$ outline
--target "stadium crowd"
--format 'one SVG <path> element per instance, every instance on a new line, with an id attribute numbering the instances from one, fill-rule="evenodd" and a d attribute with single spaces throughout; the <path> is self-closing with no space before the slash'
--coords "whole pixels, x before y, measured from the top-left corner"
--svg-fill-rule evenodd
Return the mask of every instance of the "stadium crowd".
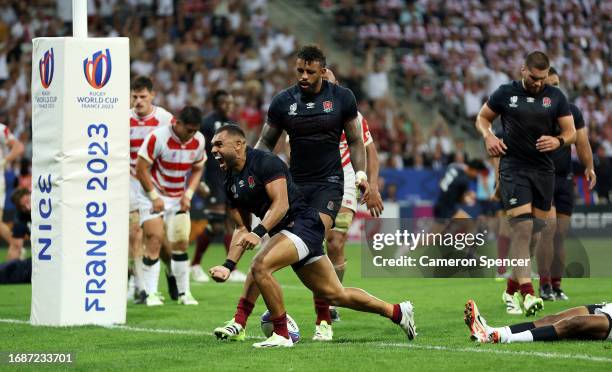
<path id="1" fill-rule="evenodd" d="M 609 1 L 571 1 L 560 3 L 553 1 L 501 1 L 493 2 L 465 1 L 329 0 L 320 3 L 335 21 L 341 38 L 352 41 L 357 55 L 365 57 L 363 66 L 355 65 L 348 71 L 338 68 L 339 82 L 353 90 L 378 146 L 383 167 L 393 168 L 442 169 L 449 163 L 468 160 L 464 139 L 454 137 L 452 127 L 459 117 L 473 117 L 487 95 L 502 82 L 515 77 L 525 51 L 538 48 L 548 52 L 563 77 L 565 91 L 582 110 L 587 123 L 598 167 L 600 193 L 607 195 L 611 187 L 612 129 L 610 98 L 610 41 L 604 30 L 605 16 L 611 12 Z M 155 103 L 176 112 L 188 102 L 209 111 L 211 93 L 219 88 L 229 89 L 237 102 L 233 117 L 246 130 L 249 143 L 254 142 L 264 121 L 268 106 L 273 95 L 294 81 L 292 63 L 298 40 L 286 29 L 274 29 L 269 22 L 266 1 L 159 0 L 88 0 L 89 37 L 124 36 L 130 37 L 131 70 L 133 75 L 151 75 L 157 84 L 158 92 Z M 71 4 L 69 0 L 35 0 L 29 3 L 13 0 L 5 0 L 0 3 L 0 119 L 26 146 L 24 168 L 31 157 L 31 107 L 29 89 L 31 70 L 31 39 L 35 37 L 71 35 Z M 444 109 L 430 122 L 422 122 L 395 97 L 392 87 L 398 72 L 409 91 L 418 89 L 422 99 L 430 99 Z M 19 175 L 22 162 L 16 162 L 12 167 Z"/>
<path id="2" fill-rule="evenodd" d="M 387 81 L 393 72 L 397 72 L 408 91 L 417 91 L 421 99 L 438 106 L 446 121 L 452 125 L 463 120 L 471 130 L 475 117 L 483 103 L 497 86 L 516 78 L 525 54 L 533 50 L 542 50 L 548 53 L 554 66 L 563 78 L 562 87 L 568 96 L 581 110 L 588 127 L 590 139 L 601 178 L 600 194 L 607 196 L 610 189 L 610 159 L 612 155 L 612 76 L 610 66 L 610 37 L 606 30 L 606 23 L 612 10 L 612 3 L 604 1 L 511 1 L 370 0 L 366 1 L 348 0 L 324 1 L 320 3 L 321 9 L 332 17 L 339 30 L 339 38 L 348 45 L 354 45 L 354 53 L 365 55 L 366 67 L 365 80 L 385 74 Z M 411 125 L 400 126 L 395 122 L 412 123 L 403 119 L 408 115 L 399 112 L 386 124 L 390 139 L 410 137 L 408 142 L 393 142 L 388 149 L 395 159 L 400 152 L 410 165 L 418 166 L 420 159 L 412 151 L 416 149 L 428 155 L 430 165 L 435 166 L 437 140 L 428 146 L 410 131 Z M 380 55 L 374 71 L 369 68 L 374 54 Z M 451 146 L 443 146 L 441 150 L 447 156 L 454 153 Z M 434 139 L 442 132 L 438 126 L 432 125 Z M 386 142 L 383 133 L 376 138 L 383 147 Z"/>

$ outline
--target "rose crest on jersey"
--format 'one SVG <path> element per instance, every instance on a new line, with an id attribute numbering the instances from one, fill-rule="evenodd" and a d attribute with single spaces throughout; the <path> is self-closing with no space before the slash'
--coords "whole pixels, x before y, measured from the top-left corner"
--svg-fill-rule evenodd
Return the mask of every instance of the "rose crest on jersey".
<path id="1" fill-rule="evenodd" d="M 547 108 L 551 106 L 551 99 L 548 97 L 543 97 L 542 103 L 543 107 Z"/>
<path id="2" fill-rule="evenodd" d="M 292 105 L 291 103 L 289 110 L 288 115 L 292 116 L 297 115 L 296 109 L 297 111 L 297 103 L 293 103 Z"/>
<path id="3" fill-rule="evenodd" d="M 327 113 L 333 111 L 333 105 L 332 101 L 324 101 L 323 104 L 323 111 Z"/>

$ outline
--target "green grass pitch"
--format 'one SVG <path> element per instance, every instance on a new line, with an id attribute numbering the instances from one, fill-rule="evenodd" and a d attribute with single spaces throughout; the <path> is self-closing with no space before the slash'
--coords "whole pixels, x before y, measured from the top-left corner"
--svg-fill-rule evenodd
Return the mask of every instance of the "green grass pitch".
<path id="1" fill-rule="evenodd" d="M 311 340 L 315 316 L 311 293 L 304 288 L 290 269 L 281 270 L 276 276 L 284 287 L 284 296 L 287 310 L 300 326 L 302 341 L 292 349 L 276 350 L 255 350 L 250 345 L 262 337 L 258 318 L 266 310 L 262 299 L 258 301 L 247 328 L 248 341 L 240 343 L 219 342 L 212 335 L 212 330 L 232 317 L 241 289 L 241 284 L 192 283 L 192 292 L 200 302 L 199 306 L 185 307 L 169 301 L 163 307 L 149 308 L 128 304 L 127 325 L 109 328 L 91 326 L 59 328 L 33 327 L 27 324 L 30 308 L 30 285 L 0 286 L 0 352 L 72 352 L 75 356 L 73 365 L 21 365 L 19 369 L 122 370 L 223 370 L 282 371 L 292 370 L 349 371 L 375 370 L 382 371 L 413 370 L 421 371 L 462 370 L 555 370 L 612 370 L 612 342 L 568 342 L 501 345 L 476 345 L 469 340 L 467 329 L 463 322 L 463 306 L 468 297 L 476 300 L 490 324 L 499 325 L 525 321 L 526 318 L 506 315 L 500 298 L 505 285 L 489 279 L 374 279 L 361 277 L 359 248 L 353 244 L 347 248 L 348 262 L 344 285 L 360 287 L 387 301 L 397 302 L 409 299 L 414 303 L 418 337 L 412 342 L 408 342 L 403 332 L 388 320 L 376 315 L 341 309 L 342 321 L 334 324 L 334 341 L 330 343 L 316 343 Z M 543 315 L 554 313 L 568 307 L 612 300 L 612 279 L 574 279 L 564 281 L 564 288 L 571 298 L 569 302 L 546 303 Z M 209 251 L 201 264 L 205 269 L 223 261 L 223 250 L 216 244 Z M 244 257 L 239 267 L 245 271 L 252 253 Z M 0 370 L 15 370 L 15 366 L 0 363 Z M 165 279 L 159 283 L 165 294 Z"/>

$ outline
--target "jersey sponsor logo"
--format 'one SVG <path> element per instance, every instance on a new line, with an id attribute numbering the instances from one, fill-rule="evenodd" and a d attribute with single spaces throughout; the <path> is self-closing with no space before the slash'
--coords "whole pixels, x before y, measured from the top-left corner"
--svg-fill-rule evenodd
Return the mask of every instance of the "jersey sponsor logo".
<path id="1" fill-rule="evenodd" d="M 517 198 L 512 198 L 510 199 L 509 200 L 509 204 L 512 205 L 516 205 L 518 201 Z"/>
<path id="2" fill-rule="evenodd" d="M 306 104 L 306 108 L 309 109 L 311 109 L 315 107 L 315 103 L 314 102 L 310 102 Z"/>
<path id="3" fill-rule="evenodd" d="M 327 205 L 327 209 L 331 211 L 334 211 L 334 203 L 333 201 L 329 201 Z"/>
<path id="4" fill-rule="evenodd" d="M 550 98 L 548 97 L 543 97 L 542 102 L 543 107 L 547 108 L 550 107 L 552 102 Z"/>
<path id="5" fill-rule="evenodd" d="M 43 56 L 39 62 L 39 73 L 41 81 L 41 84 L 44 89 L 48 89 L 51 84 L 53 78 L 54 70 L 54 56 L 53 47 L 45 52 Z"/>
<path id="6" fill-rule="evenodd" d="M 297 109 L 297 103 L 294 103 L 290 105 L 288 115 L 292 116 L 297 115 L 296 111 Z"/>
<path id="7" fill-rule="evenodd" d="M 109 49 L 107 48 L 104 55 L 101 50 L 94 53 L 91 60 L 88 58 L 84 59 L 83 64 L 84 74 L 87 81 L 93 89 L 101 89 L 107 84 L 110 78 L 112 69 L 111 56 Z"/>
<path id="8" fill-rule="evenodd" d="M 519 106 L 517 104 L 518 100 L 518 96 L 513 96 L 510 98 L 510 102 L 509 106 L 515 108 Z"/>
<path id="9" fill-rule="evenodd" d="M 230 188 L 230 189 L 233 194 L 233 196 L 236 200 L 238 197 L 238 196 L 236 192 L 237 189 L 235 184 L 232 184 Z"/>
<path id="10" fill-rule="evenodd" d="M 253 176 L 249 176 L 247 180 L 248 184 L 251 189 L 255 187 L 255 181 Z"/>
<path id="11" fill-rule="evenodd" d="M 323 104 L 323 111 L 327 113 L 333 111 L 333 105 L 332 101 L 324 101 Z"/>
<path id="12" fill-rule="evenodd" d="M 533 97 L 527 97 L 526 100 L 527 103 L 533 103 L 535 102 L 535 98 Z"/>
<path id="13" fill-rule="evenodd" d="M 244 180 L 240 180 L 239 182 L 239 186 L 240 188 L 244 187 L 245 183 L 244 184 Z"/>

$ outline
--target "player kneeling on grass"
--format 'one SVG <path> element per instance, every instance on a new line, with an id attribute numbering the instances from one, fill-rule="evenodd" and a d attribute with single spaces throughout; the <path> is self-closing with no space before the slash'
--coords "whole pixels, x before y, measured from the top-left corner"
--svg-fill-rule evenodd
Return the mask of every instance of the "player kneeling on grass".
<path id="1" fill-rule="evenodd" d="M 270 153 L 246 147 L 244 132 L 238 126 L 228 125 L 217 129 L 212 142 L 212 153 L 226 173 L 225 188 L 229 204 L 229 213 L 236 225 L 231 246 L 224 264 L 210 269 L 211 277 L 217 281 L 225 281 L 245 250 L 259 245 L 263 236 L 269 233 L 270 239 L 265 242 L 253 260 L 238 307 L 236 316 L 223 327 L 215 328 L 215 335 L 220 339 L 244 340 L 246 320 L 252 311 L 256 300 L 261 292 L 274 324 L 274 332 L 267 340 L 252 345 L 257 348 L 272 347 L 289 347 L 294 346 L 288 334 L 286 313 L 283 300 L 281 287 L 272 274 L 290 264 L 300 279 L 315 295 L 333 305 L 361 311 L 376 313 L 389 318 L 401 327 L 411 340 L 415 337 L 412 304 L 408 301 L 397 304 L 386 303 L 357 288 L 344 288 L 338 279 L 329 260 L 323 251 L 324 226 L 316 210 L 307 205 L 297 186 L 293 183 L 288 169 L 281 159 Z M 262 223 L 249 231 L 251 213 L 262 219 Z"/>
<path id="2" fill-rule="evenodd" d="M 491 327 L 480 314 L 477 305 L 472 299 L 466 303 L 464 320 L 470 329 L 472 340 L 482 343 L 506 343 L 567 340 L 571 339 L 586 340 L 612 340 L 612 304 L 587 305 L 568 309 L 556 314 L 547 316 L 533 322 L 527 322 L 501 327 Z"/>
<path id="3" fill-rule="evenodd" d="M 140 221 L 143 226 L 146 250 L 143 258 L 145 287 L 147 295 L 146 302 L 147 306 L 156 306 L 164 304 L 158 294 L 158 285 L 160 269 L 159 257 L 162 244 L 166 238 L 172 250 L 171 267 L 177 281 L 179 304 L 192 305 L 199 304 L 191 295 L 189 285 L 189 264 L 187 250 L 191 223 L 189 213 L 192 196 L 200 181 L 205 160 L 204 137 L 198 130 L 201 120 L 201 111 L 195 107 L 187 106 L 180 113 L 175 126 L 166 126 L 156 129 L 147 136 L 138 153 L 137 175 L 147 196 L 139 194 Z M 189 170 L 192 174 L 187 178 Z"/>

